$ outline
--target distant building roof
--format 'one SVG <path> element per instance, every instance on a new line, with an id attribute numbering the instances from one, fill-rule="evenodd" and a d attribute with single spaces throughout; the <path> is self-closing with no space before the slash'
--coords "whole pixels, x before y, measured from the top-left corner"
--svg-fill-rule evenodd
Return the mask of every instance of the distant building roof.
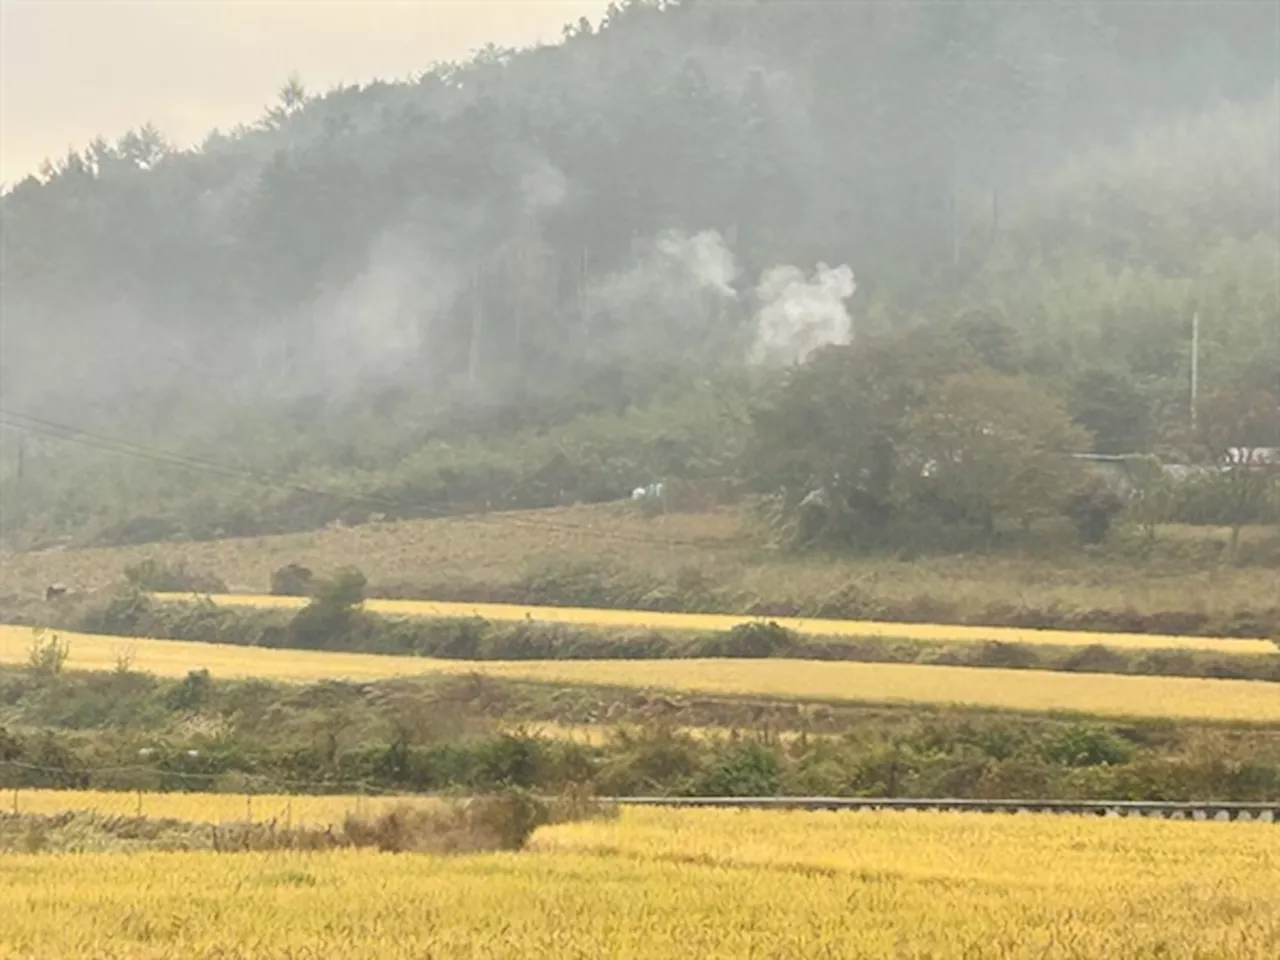
<path id="1" fill-rule="evenodd" d="M 1280 447 L 1232 447 L 1227 449 L 1224 459 L 1230 464 L 1280 465 Z"/>

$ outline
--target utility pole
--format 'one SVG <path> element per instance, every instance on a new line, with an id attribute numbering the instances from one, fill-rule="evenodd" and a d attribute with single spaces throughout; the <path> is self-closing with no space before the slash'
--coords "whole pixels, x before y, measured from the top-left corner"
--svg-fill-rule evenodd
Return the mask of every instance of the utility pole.
<path id="1" fill-rule="evenodd" d="M 590 267 L 590 247 L 584 242 L 581 252 L 578 274 L 577 293 L 578 316 L 584 355 L 590 338 L 590 321 L 587 288 L 588 278 Z"/>
<path id="2" fill-rule="evenodd" d="M 482 300 L 482 268 L 478 259 L 473 269 L 471 296 L 471 333 L 468 357 L 468 382 L 473 386 L 478 382 L 480 361 L 481 342 L 483 333 L 484 307 Z"/>
<path id="3" fill-rule="evenodd" d="M 509 291 L 515 292 L 512 304 L 514 327 L 517 376 L 523 378 L 524 330 L 524 313 L 526 300 L 529 295 L 526 264 L 526 247 L 528 240 L 526 236 L 521 236 L 517 241 L 514 249 L 513 282 L 509 284 Z"/>
<path id="4" fill-rule="evenodd" d="M 1190 391 L 1190 413 L 1192 429 L 1196 428 L 1197 420 L 1197 406 L 1199 373 L 1198 368 L 1199 338 L 1199 310 L 1193 314 L 1192 329 L 1191 380 Z"/>

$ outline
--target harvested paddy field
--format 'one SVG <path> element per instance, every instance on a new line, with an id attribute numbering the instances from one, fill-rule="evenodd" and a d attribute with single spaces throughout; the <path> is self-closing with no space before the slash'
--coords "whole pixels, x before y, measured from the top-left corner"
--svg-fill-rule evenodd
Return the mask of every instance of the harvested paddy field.
<path id="1" fill-rule="evenodd" d="M 770 547 L 768 534 L 745 511 L 734 509 L 646 518 L 627 503 L 328 528 L 313 532 L 199 542 L 175 542 L 105 548 L 53 548 L 31 553 L 0 553 L 0 582 L 10 598 L 38 597 L 49 583 L 64 583 L 73 591 L 95 591 L 120 582 L 128 568 L 147 560 L 221 578 L 233 592 L 267 593 L 274 570 L 295 562 L 322 574 L 344 565 L 357 565 L 370 580 L 372 593 L 385 596 L 551 605 L 762 613 L 872 621 L 1048 626 L 1139 633 L 1258 636 L 1258 616 L 1280 608 L 1280 580 L 1274 568 L 1207 563 L 1195 551 L 1225 542 L 1226 530 L 1171 527 L 1160 531 L 1167 555 L 1146 557 L 1119 546 L 1113 554 L 1028 549 L 1007 553 L 921 557 L 905 561 L 886 557 L 802 556 Z M 1246 544 L 1262 539 L 1266 529 L 1245 530 Z"/>

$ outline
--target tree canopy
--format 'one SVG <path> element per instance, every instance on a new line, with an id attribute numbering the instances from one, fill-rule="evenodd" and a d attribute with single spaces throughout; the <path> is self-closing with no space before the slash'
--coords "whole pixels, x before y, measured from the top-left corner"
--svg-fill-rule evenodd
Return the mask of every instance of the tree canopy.
<path id="1" fill-rule="evenodd" d="M 921 329 L 919 342 L 960 344 L 982 372 L 951 371 L 931 383 L 925 359 L 902 360 L 905 383 L 828 384 L 825 372 L 859 360 L 814 357 L 812 387 L 834 404 L 793 434 L 812 474 L 854 482 L 804 432 L 826 430 L 850 451 L 879 449 L 910 406 L 962 402 L 992 413 L 1010 402 L 1073 449 L 1085 435 L 1064 429 L 1062 409 L 1088 432 L 1085 445 L 1110 454 L 1166 449 L 1185 456 L 1192 315 L 1201 315 L 1200 376 L 1207 390 L 1248 381 L 1274 393 L 1280 362 L 1280 306 L 1274 281 L 1280 130 L 1275 78 L 1276 20 L 1266 5 L 717 3 L 635 0 L 613 4 L 600 24 L 569 24 L 562 43 L 525 50 L 485 49 L 468 62 L 429 65 L 413 80 L 315 91 L 291 76 L 258 120 L 181 150 L 148 125 L 52 161 L 0 197 L 3 244 L 3 407 L 330 488 L 438 504 L 478 485 L 438 479 L 462 454 L 458 438 L 498 437 L 524 466 L 486 487 L 485 502 L 540 504 L 532 478 L 592 459 L 537 440 L 574 422 L 589 437 L 593 417 L 627 417 L 645 441 L 624 440 L 566 488 L 591 497 L 628 489 L 627 475 L 672 469 L 670 449 L 685 449 L 689 474 L 723 471 L 746 443 L 742 372 L 764 355 L 803 356 L 811 350 L 757 350 L 760 331 L 803 322 L 833 343 Z M 153 503 L 186 496 L 153 478 L 93 468 L 99 493 L 46 492 L 39 510 L 79 517 L 114 497 L 102 485 L 136 486 Z M 913 413 L 914 429 L 945 453 L 949 431 L 973 427 Z M 962 501 L 973 461 L 933 483 Z M 834 422 L 846 404 L 878 412 L 865 422 Z M 888 479 L 876 476 L 863 493 L 889 503 Z M 9 516 L 31 517 L 31 490 Z M 780 462 L 748 470 L 788 478 Z M 1026 513 L 1010 499 L 997 512 Z"/>

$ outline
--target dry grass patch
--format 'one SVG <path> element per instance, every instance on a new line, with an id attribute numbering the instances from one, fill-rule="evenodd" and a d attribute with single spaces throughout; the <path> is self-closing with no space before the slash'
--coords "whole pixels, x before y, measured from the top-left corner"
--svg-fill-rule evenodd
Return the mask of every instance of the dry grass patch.
<path id="1" fill-rule="evenodd" d="M 178 850 L 212 850 L 223 854 L 265 850 L 305 851 L 371 848 L 382 852 L 450 855 L 521 850 L 537 827 L 572 820 L 615 817 L 618 811 L 585 798 L 571 797 L 549 803 L 520 790 L 513 789 L 462 799 L 402 800 L 379 811 L 364 814 L 348 811 L 338 824 L 295 823 L 290 821 L 242 819 L 215 823 L 106 813 L 75 808 L 56 813 L 0 813 L 0 852 L 57 853 L 105 851 Z"/>
<path id="2" fill-rule="evenodd" d="M 907 619 L 993 622 L 992 613 L 1103 612 L 1141 621 L 1146 618 L 1230 620 L 1241 612 L 1280 608 L 1280 574 L 1265 567 L 1228 567 L 1218 563 L 1161 565 L 1058 549 L 1010 554 L 924 557 L 910 561 L 848 557 L 798 557 L 771 549 L 744 513 L 731 509 L 646 519 L 628 503 L 329 528 L 307 533 L 195 543 L 167 543 L 133 547 L 51 550 L 29 554 L 0 554 L 0 584 L 12 596 L 39 597 L 49 583 L 64 583 L 81 592 L 118 583 L 126 568 L 148 559 L 221 577 L 237 591 L 267 593 L 273 570 L 295 562 L 322 574 L 353 563 L 376 585 L 432 591 L 429 596 L 503 598 L 522 591 L 531 570 L 583 563 L 625 579 L 665 585 L 664 592 L 680 594 L 680 584 L 692 579 L 719 598 L 720 610 L 816 612 L 848 605 L 851 590 L 866 604 L 865 617 L 879 619 L 875 609 L 914 612 Z M 1172 529 L 1170 541 L 1222 538 L 1219 531 Z M 928 615 L 945 608 L 946 618 Z"/>
<path id="3" fill-rule="evenodd" d="M 32 815 L 51 816 L 71 812 L 91 813 L 107 817 L 139 817 L 207 824 L 216 824 L 247 821 L 295 826 L 336 827 L 349 817 L 370 818 L 408 807 L 423 808 L 432 806 L 435 801 L 419 797 L 398 796 L 245 794 L 226 793 L 146 792 L 34 789 L 23 788 L 15 793 L 8 790 L 4 795 L 3 811 Z"/>
<path id="4" fill-rule="evenodd" d="M 153 557 L 166 564 L 185 563 L 187 569 L 216 572 L 233 584 L 256 593 L 269 591 L 271 572 L 294 561 L 321 573 L 350 563 L 360 568 L 373 582 L 454 581 L 501 584 L 514 582 L 526 572 L 531 556 L 587 557 L 618 564 L 713 564 L 718 560 L 738 561 L 752 544 L 735 511 L 676 515 L 648 520 L 627 504 L 490 514 L 472 518 L 449 518 L 326 528 L 315 532 L 192 543 L 164 543 L 125 547 L 48 550 L 36 553 L 0 555 L 0 580 L 10 592 L 40 592 L 50 582 L 65 582 L 85 591 L 118 583 L 126 568 Z"/>

